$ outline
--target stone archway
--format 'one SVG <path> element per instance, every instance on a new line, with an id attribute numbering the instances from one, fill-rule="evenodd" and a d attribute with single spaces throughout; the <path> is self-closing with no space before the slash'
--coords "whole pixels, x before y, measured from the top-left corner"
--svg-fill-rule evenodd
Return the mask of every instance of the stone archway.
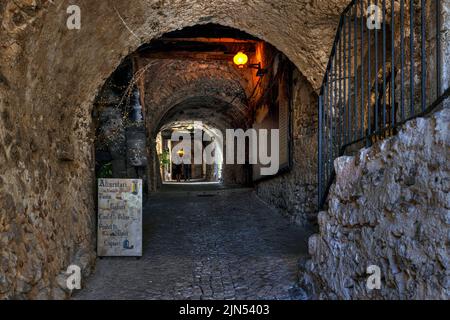
<path id="1" fill-rule="evenodd" d="M 71 31 L 66 28 L 66 11 L 69 1 L 49 2 L 8 1 L 0 7 L 3 19 L 0 52 L 6 63 L 0 71 L 0 102 L 1 122 L 8 131 L 0 129 L 0 137 L 3 143 L 0 154 L 2 172 L 2 202 L 7 204 L 2 210 L 2 227 L 12 235 L 7 238 L 2 255 L 7 258 L 2 266 L 5 276 L 0 292 L 6 297 L 64 297 L 65 293 L 55 279 L 72 263 L 80 264 L 87 272 L 94 257 L 93 230 L 95 223 L 92 193 L 94 187 L 91 112 L 93 101 L 101 86 L 123 58 L 143 44 L 169 31 L 192 25 L 213 22 L 243 30 L 272 44 L 287 55 L 312 84 L 317 89 L 328 54 L 323 48 L 330 48 L 339 11 L 348 1 L 329 1 L 307 4 L 302 2 L 285 4 L 262 1 L 254 5 L 227 1 L 206 2 L 200 1 L 185 3 L 134 1 L 131 7 L 127 1 L 94 2 L 87 0 L 79 0 L 82 15 L 82 29 Z M 310 31 L 306 34 L 296 32 L 306 28 Z"/>
<path id="2" fill-rule="evenodd" d="M 224 138 L 226 135 L 226 130 L 234 128 L 244 129 L 248 129 L 248 109 L 242 104 L 237 103 L 231 104 L 220 97 L 210 96 L 192 96 L 174 105 L 159 119 L 156 132 L 160 131 L 162 127 L 168 124 L 179 121 L 195 121 L 204 125 L 208 128 L 219 131 Z M 248 185 L 250 181 L 248 179 L 249 176 L 248 167 L 241 165 L 233 165 L 223 164 L 222 181 L 225 185 Z M 227 147 L 223 144 L 221 152 L 224 156 Z M 150 145 L 154 144 L 154 139 L 151 139 Z M 154 186 L 157 183 L 153 182 Z"/>
<path id="3" fill-rule="evenodd" d="M 293 96 L 298 106 L 294 135 L 297 148 L 310 150 L 315 148 L 314 119 L 315 99 L 328 58 L 340 13 L 349 0 L 280 2 L 271 0 L 245 1 L 146 1 L 107 0 L 103 1 L 78 0 L 82 15 L 81 30 L 67 30 L 66 25 L 66 9 L 73 1 L 21 0 L 8 0 L 0 2 L 0 54 L 2 61 L 0 68 L 0 298 L 65 298 L 69 293 L 64 291 L 65 271 L 69 264 L 79 264 L 87 275 L 95 258 L 94 235 L 95 222 L 94 207 L 93 132 L 91 114 L 93 102 L 102 85 L 124 58 L 142 45 L 170 31 L 201 24 L 214 23 L 242 30 L 270 43 L 287 56 L 299 70 L 294 79 L 299 85 Z M 380 245 L 374 246 L 392 285 L 376 298 L 404 298 L 413 296 L 405 288 L 417 288 L 415 297 L 447 297 L 447 292 L 439 278 L 445 278 L 445 246 L 447 227 L 445 223 L 447 189 L 440 179 L 448 175 L 447 159 L 442 151 L 448 144 L 448 108 L 428 119 L 420 118 L 409 123 L 398 137 L 360 153 L 361 157 L 340 159 L 337 163 L 338 181 L 331 196 L 333 209 L 318 216 L 322 233 L 310 239 L 310 251 L 314 258 L 307 266 L 323 289 L 330 288 L 332 298 L 366 298 L 363 282 L 348 282 L 348 269 L 359 281 L 364 274 L 364 266 L 355 267 L 354 254 L 366 261 L 373 259 L 372 247 L 361 246 L 357 237 L 366 237 L 370 246 L 378 235 Z M 314 177 L 317 159 L 304 159 L 302 153 L 295 157 L 294 176 L 302 182 L 297 184 L 282 176 L 257 188 L 258 195 L 272 196 L 273 204 L 288 211 L 303 210 L 308 216 L 291 216 L 296 220 L 315 219 Z M 397 202 L 389 203 L 391 197 L 401 193 L 406 194 L 405 216 L 394 229 L 390 220 Z M 380 181 L 380 177 L 394 177 L 399 171 L 404 172 L 404 185 L 393 184 L 395 191 L 379 183 L 380 195 L 366 181 Z M 441 36 L 443 53 L 448 52 L 448 1 L 443 6 Z M 409 182 L 416 180 L 417 159 L 436 156 L 437 161 L 425 161 L 421 171 L 424 187 L 417 188 Z M 450 55 L 443 54 L 442 69 L 447 70 Z M 420 265 L 425 266 L 413 279 L 409 274 Z M 389 159 L 382 164 L 390 170 L 377 170 L 387 153 Z M 347 175 L 355 182 L 355 188 L 348 185 Z M 413 220 L 409 212 L 427 221 Z M 396 262 L 398 255 L 405 255 L 401 264 Z M 448 83 L 448 73 L 444 73 L 443 85 Z M 367 196 L 376 198 L 367 206 Z M 426 144 L 433 146 L 432 151 L 424 150 Z M 347 245 L 348 251 L 342 251 L 341 243 Z M 367 214 L 367 207 L 372 208 L 373 215 Z M 361 183 L 370 187 L 361 191 Z M 427 277 L 431 268 L 437 272 Z M 434 220 L 429 218 L 430 212 L 435 213 Z M 291 191 L 286 199 L 284 190 Z M 349 235 L 349 227 L 356 232 Z M 437 246 L 422 245 L 429 242 Z"/>
<path id="4" fill-rule="evenodd" d="M 145 112 L 146 126 L 149 136 L 148 144 L 151 162 L 149 168 L 151 172 L 157 172 L 158 162 L 154 150 L 155 138 L 161 127 L 170 121 L 191 120 L 204 121 L 219 129 L 225 136 L 225 130 L 229 128 L 241 128 L 246 130 L 250 126 L 251 120 L 250 107 L 247 98 L 249 94 L 251 83 L 240 74 L 228 62 L 220 63 L 207 63 L 203 61 L 157 60 L 156 64 L 148 68 L 144 81 L 145 91 Z M 151 190 L 156 190 L 159 183 L 153 179 L 149 181 Z M 243 183 L 247 180 L 243 177 L 232 182 L 227 179 L 225 183 Z M 244 176 L 244 169 L 235 169 L 241 173 L 236 176 Z M 138 68 L 145 68 L 145 65 Z M 150 173 L 149 176 L 155 176 Z"/>

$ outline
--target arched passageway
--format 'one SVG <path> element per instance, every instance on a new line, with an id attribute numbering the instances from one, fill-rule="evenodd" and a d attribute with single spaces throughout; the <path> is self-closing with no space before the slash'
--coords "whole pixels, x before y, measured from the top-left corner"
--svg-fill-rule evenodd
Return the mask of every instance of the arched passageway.
<path id="1" fill-rule="evenodd" d="M 144 211 L 143 260 L 134 263 L 133 278 L 142 283 L 159 283 L 145 290 L 123 278 L 103 288 L 104 280 L 130 263 L 125 260 L 107 259 L 98 262 L 98 266 L 84 293 L 77 295 L 79 299 L 119 294 L 119 286 L 131 289 L 121 293 L 124 298 L 279 298 L 294 298 L 298 259 L 306 255 L 306 242 L 313 220 L 305 211 L 289 212 L 288 197 L 293 197 L 292 190 L 284 190 L 284 195 L 273 191 L 283 189 L 283 181 L 292 185 L 309 184 L 313 194 L 315 183 L 295 174 L 292 164 L 301 155 L 304 164 L 315 159 L 315 148 L 301 149 L 292 142 L 310 143 L 315 135 L 315 104 L 317 99 L 312 87 L 287 57 L 269 44 L 242 31 L 214 24 L 206 24 L 171 32 L 142 46 L 126 58 L 106 82 L 95 101 L 94 116 L 96 127 L 96 173 L 99 178 L 140 178 L 144 180 L 148 197 Z M 263 168 L 272 163 L 261 163 L 263 141 L 259 134 L 264 129 L 271 137 L 276 129 L 277 135 L 267 147 L 266 156 L 277 160 L 276 169 L 271 175 L 262 175 Z M 311 109 L 293 124 L 294 108 L 301 104 Z M 269 204 L 276 206 L 303 227 L 291 225 L 288 219 L 274 213 Z M 233 60 L 240 51 L 250 59 L 247 65 L 240 66 Z M 294 138 L 294 127 L 297 133 L 300 126 L 309 132 L 310 137 L 299 135 Z M 212 150 L 213 162 L 209 163 L 205 156 Z M 182 165 L 174 162 L 178 155 L 184 159 Z M 197 150 L 201 153 L 199 163 L 196 157 Z M 246 248 L 239 248 L 239 243 L 246 243 Z M 251 161 L 256 149 L 256 162 Z M 243 133 L 242 140 L 237 136 L 239 131 Z"/>
<path id="2" fill-rule="evenodd" d="M 72 264 L 80 265 L 85 275 L 89 274 L 95 258 L 95 204 L 93 193 L 95 182 L 95 160 L 93 146 L 96 137 L 91 115 L 94 102 L 105 82 L 113 72 L 130 53 L 168 32 L 199 24 L 214 23 L 235 28 L 267 41 L 284 53 L 316 88 L 320 85 L 320 76 L 326 62 L 327 52 L 322 46 L 326 42 L 326 49 L 331 44 L 339 11 L 347 1 L 328 1 L 324 4 L 309 6 L 302 2 L 285 4 L 262 1 L 252 5 L 239 2 L 219 1 L 208 3 L 200 1 L 190 3 L 134 1 L 132 5 L 124 1 L 78 1 L 82 16 L 81 30 L 68 30 L 66 24 L 68 2 L 32 2 L 7 0 L 0 8 L 2 16 L 1 50 L 2 58 L 0 91 L 2 122 L 6 131 L 2 130 L 1 138 L 5 146 L 0 153 L 2 170 L 2 189 L 7 190 L 2 196 L 8 208 L 13 208 L 15 215 L 1 223 L 5 226 L 22 226 L 16 230 L 29 230 L 28 235 L 18 237 L 24 241 L 7 241 L 8 245 L 2 246 L 3 255 L 18 257 L 2 265 L 6 279 L 1 291 L 8 297 L 65 297 L 66 293 L 55 280 L 58 275 L 64 277 L 66 267 Z M 171 102 L 166 99 L 168 105 L 182 102 L 182 96 Z M 306 27 L 310 30 L 307 36 L 297 31 Z M 16 272 L 20 267 L 23 277 L 18 277 Z M 36 248 L 27 254 L 26 246 Z M 313 20 L 322 22 L 314 28 Z M 239 96 L 233 103 L 239 103 Z"/>
<path id="3" fill-rule="evenodd" d="M 445 111 L 430 120 L 418 119 L 387 143 L 380 143 L 357 157 L 340 159 L 336 163 L 339 176 L 330 200 L 331 208 L 317 216 L 317 115 L 318 95 L 340 17 L 349 0 L 283 2 L 270 0 L 240 1 L 159 1 L 133 0 L 77 1 L 82 17 L 80 29 L 70 30 L 66 25 L 68 1 L 5 0 L 0 5 L 0 125 L 0 298 L 67 298 L 71 294 L 64 285 L 68 265 L 80 265 L 84 280 L 94 269 L 96 258 L 96 233 L 95 190 L 96 174 L 111 172 L 102 165 L 114 159 L 111 169 L 114 175 L 140 177 L 146 180 L 147 192 L 163 191 L 158 136 L 161 131 L 174 129 L 180 122 L 200 120 L 212 129 L 274 127 L 264 120 L 268 117 L 283 119 L 284 165 L 276 177 L 261 180 L 257 164 L 251 167 L 240 165 L 224 170 L 224 181 L 252 187 L 257 195 L 298 225 L 306 226 L 319 220 L 320 234 L 310 239 L 309 251 L 315 255 L 308 265 L 312 270 L 326 259 L 325 274 L 331 274 L 325 282 L 315 269 L 319 290 L 316 294 L 342 298 L 367 297 L 363 276 L 365 265 L 354 266 L 354 256 L 363 257 L 363 264 L 372 259 L 372 247 L 363 240 L 378 237 L 375 250 L 390 286 L 379 293 L 381 297 L 407 298 L 410 279 L 421 297 L 445 296 L 440 281 L 447 268 L 440 252 L 445 246 L 446 185 L 448 157 L 442 151 L 448 144 L 448 115 Z M 433 30 L 426 30 L 424 49 L 432 51 L 440 41 L 443 49 L 431 61 L 442 74 L 442 79 L 430 79 L 430 86 L 445 90 L 448 82 L 449 32 L 448 2 L 421 1 L 429 14 L 410 19 L 404 7 L 413 3 L 396 1 L 391 10 L 396 22 L 402 21 L 419 26 L 419 20 L 437 19 Z M 281 224 L 280 216 L 269 214 L 267 205 L 258 204 L 262 219 L 255 222 L 254 215 L 241 224 L 242 215 L 234 215 L 234 225 L 220 211 L 217 223 L 255 231 L 253 239 L 276 234 L 275 241 L 260 241 L 258 249 L 283 255 L 276 245 L 297 240 L 298 232 Z M 230 52 L 246 51 L 269 72 L 258 85 L 259 77 L 230 63 Z M 398 35 L 404 31 L 396 24 L 391 50 L 397 63 L 391 95 L 402 89 L 404 70 L 397 72 L 406 40 Z M 197 245 L 213 255 L 222 254 L 214 237 L 206 237 L 204 242 L 172 242 L 172 246 Z M 196 39 L 191 30 L 221 30 L 215 35 L 235 40 L 226 44 Z M 216 205 L 204 191 L 195 189 L 191 195 L 206 201 L 184 200 L 190 209 Z M 146 222 L 157 224 L 165 213 L 161 210 L 174 195 L 169 188 L 170 195 L 146 207 L 159 213 Z M 253 194 L 242 192 L 226 201 L 237 201 L 250 210 L 249 204 L 256 201 Z M 200 217 L 190 216 L 191 224 L 198 224 L 210 217 L 200 208 Z M 367 12 L 348 19 L 364 28 Z M 204 50 L 194 58 L 191 42 L 200 42 Z M 369 61 L 370 46 L 361 45 L 361 60 Z M 107 140 L 115 127 L 123 127 L 118 138 Z M 170 242 L 162 222 L 160 243 Z M 273 105 L 287 107 L 288 112 L 270 112 Z M 418 167 L 424 175 L 420 186 L 415 185 Z M 374 194 L 372 209 L 359 214 Z M 300 255 L 287 244 L 284 248 L 291 257 Z M 130 159 L 124 158 L 123 150 L 138 151 Z M 239 245 L 223 235 L 221 244 Z M 386 186 L 390 176 L 397 177 L 391 189 Z M 414 28 L 410 28 L 410 45 L 414 48 Z M 361 42 L 372 34 L 361 29 Z M 404 249 L 418 245 L 420 254 Z M 361 0 L 356 3 L 361 10 L 369 1 Z M 391 220 L 398 218 L 398 229 L 393 230 Z M 180 223 L 175 213 L 167 222 Z M 432 141 L 433 149 L 423 148 L 426 141 Z M 408 267 L 419 271 L 415 279 Z M 370 79 L 362 68 L 360 78 Z M 427 276 L 432 268 L 439 276 Z M 357 59 L 354 70 L 364 65 Z M 286 233 L 286 238 L 278 238 L 280 230 Z M 154 260 L 161 269 L 166 262 Z M 334 156 L 326 164 L 332 169 Z M 205 230 L 216 231 L 214 223 Z M 98 147 L 99 140 L 106 144 L 103 149 Z M 402 157 L 411 154 L 412 162 Z M 107 109 L 116 104 L 120 110 Z M 107 268 L 107 260 L 98 268 Z M 243 261 L 247 271 L 251 264 Z M 441 3 L 438 9 L 430 3 Z M 182 46 L 183 52 L 172 50 Z M 126 141 L 134 141 L 130 149 Z M 404 225 L 415 226 L 406 231 Z M 202 233 L 195 233 L 201 241 Z"/>

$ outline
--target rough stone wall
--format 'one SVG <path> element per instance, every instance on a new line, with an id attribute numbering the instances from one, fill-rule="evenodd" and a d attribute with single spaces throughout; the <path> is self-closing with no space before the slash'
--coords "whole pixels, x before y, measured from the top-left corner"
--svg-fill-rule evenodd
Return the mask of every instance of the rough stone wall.
<path id="1" fill-rule="evenodd" d="M 0 97 L 0 262 L 0 298 L 63 298 L 65 295 L 55 277 L 73 263 L 86 268 L 93 258 L 93 244 L 95 225 L 93 213 L 93 184 L 84 182 L 93 180 L 91 146 L 86 135 L 89 131 L 88 115 L 83 113 L 86 109 L 65 105 L 72 112 L 76 112 L 80 117 L 79 121 L 75 121 L 63 112 L 59 113 L 60 129 L 47 125 L 45 113 L 33 121 L 34 114 L 24 110 L 19 114 L 11 110 L 11 105 Z M 62 132 L 63 128 L 69 128 L 71 132 L 67 137 Z"/>
<path id="2" fill-rule="evenodd" d="M 450 299 L 449 257 L 450 208 L 450 109 L 446 108 L 427 118 L 421 118 L 408 122 L 398 135 L 359 152 L 356 156 L 338 158 L 335 162 L 337 178 L 331 189 L 328 201 L 329 209 L 319 214 L 320 232 L 309 239 L 309 252 L 312 257 L 306 264 L 303 275 L 304 279 L 303 285 L 314 298 L 349 299 Z M 366 267 L 377 264 L 381 269 L 381 290 L 366 290 Z"/>
<path id="3" fill-rule="evenodd" d="M 0 214 L 0 299 L 53 298 L 66 298 L 64 274 L 69 264 L 78 264 L 87 273 L 94 258 L 94 238 L 95 222 L 93 212 L 93 167 L 89 104 L 75 99 L 71 92 L 72 84 L 77 78 L 66 79 L 65 74 L 69 65 L 58 65 L 54 46 L 39 58 L 30 54 L 26 36 L 40 29 L 39 22 L 48 5 L 44 2 L 20 1 L 23 6 L 21 11 L 9 1 L 0 6 L 1 25 L 0 38 Z M 53 63 L 61 83 L 67 86 L 66 90 L 55 90 L 55 83 L 58 77 L 47 74 Z M 65 63 L 70 63 L 71 57 L 67 56 Z"/>
<path id="4" fill-rule="evenodd" d="M 440 34 L 442 47 L 441 52 L 442 60 L 443 58 L 442 65 L 443 70 L 441 77 L 442 77 L 441 82 L 442 86 L 441 90 L 443 92 L 450 87 L 450 0 L 446 0 L 441 2 L 442 11 L 441 20 L 441 30 Z M 450 101 L 446 100 L 445 105 L 446 107 L 450 107 Z"/>
<path id="5" fill-rule="evenodd" d="M 297 224 L 306 226 L 314 222 L 317 216 L 317 111 L 317 95 L 311 86 L 301 74 L 296 70 L 293 77 L 293 111 L 292 115 L 293 127 L 293 164 L 291 170 L 273 179 L 261 182 L 256 185 L 256 191 L 259 197 L 279 210 Z"/>

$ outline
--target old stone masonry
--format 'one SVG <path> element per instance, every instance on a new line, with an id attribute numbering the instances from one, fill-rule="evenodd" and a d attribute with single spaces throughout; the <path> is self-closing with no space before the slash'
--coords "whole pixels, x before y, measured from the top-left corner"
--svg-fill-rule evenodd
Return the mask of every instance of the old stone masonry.
<path id="1" fill-rule="evenodd" d="M 341 0 L 258 0 L 246 1 L 224 0 L 132 0 L 0 0 L 0 300 L 410 300 L 450 300 L 450 0 L 393 1 Z"/>
<path id="2" fill-rule="evenodd" d="M 418 119 L 407 124 L 397 136 L 362 151 L 354 157 L 343 157 L 336 160 L 337 178 L 330 194 L 330 209 L 319 214 L 320 233 L 309 238 L 309 252 L 313 258 L 306 263 L 304 283 L 319 297 L 347 299 L 351 298 L 426 299 L 430 297 L 447 300 L 450 296 L 449 277 L 448 273 L 450 261 L 448 243 L 450 215 L 450 164 L 448 160 L 450 155 L 450 109 L 444 109 L 428 119 Z M 378 265 L 383 273 L 381 291 L 371 291 L 358 279 L 366 274 L 365 266 Z"/>

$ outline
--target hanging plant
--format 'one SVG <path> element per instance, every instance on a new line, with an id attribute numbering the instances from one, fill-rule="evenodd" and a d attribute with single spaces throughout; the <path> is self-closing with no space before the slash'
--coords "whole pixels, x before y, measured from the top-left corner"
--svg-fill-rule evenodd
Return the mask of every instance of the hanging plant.
<path id="1" fill-rule="evenodd" d="M 159 155 L 160 161 L 160 163 L 162 167 L 166 166 L 170 164 L 170 154 L 168 150 L 166 150 L 162 152 L 163 153 Z"/>
<path id="2" fill-rule="evenodd" d="M 98 178 L 102 179 L 106 179 L 114 177 L 113 176 L 112 163 L 107 163 L 103 165 L 102 165 L 99 171 L 98 172 Z"/>

